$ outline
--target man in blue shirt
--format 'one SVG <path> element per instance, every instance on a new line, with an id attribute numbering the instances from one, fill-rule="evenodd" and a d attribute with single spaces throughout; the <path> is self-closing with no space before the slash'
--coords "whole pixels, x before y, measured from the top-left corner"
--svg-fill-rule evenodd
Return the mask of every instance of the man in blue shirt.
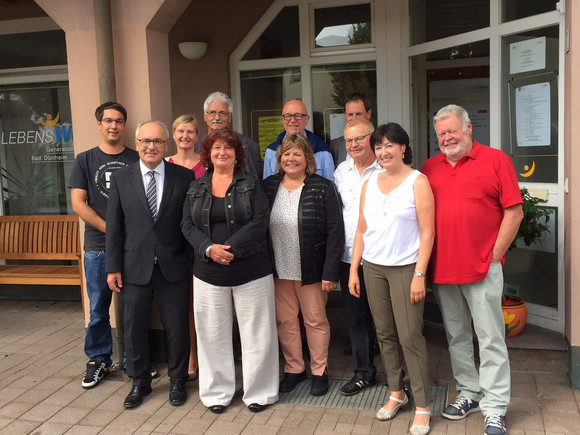
<path id="1" fill-rule="evenodd" d="M 310 143 L 313 149 L 317 168 L 316 173 L 332 181 L 334 172 L 334 162 L 327 143 L 312 132 L 306 129 L 309 118 L 305 104 L 298 100 L 290 100 L 283 106 L 282 115 L 285 131 L 280 134 L 275 142 L 269 145 L 265 153 L 263 178 L 265 179 L 276 172 L 276 150 L 286 136 L 287 135 L 298 133 L 306 137 Z"/>

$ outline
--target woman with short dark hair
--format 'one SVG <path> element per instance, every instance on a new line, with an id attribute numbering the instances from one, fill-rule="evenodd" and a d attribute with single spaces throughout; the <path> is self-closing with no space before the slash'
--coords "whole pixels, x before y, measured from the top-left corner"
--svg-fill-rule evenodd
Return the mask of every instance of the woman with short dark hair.
<path id="1" fill-rule="evenodd" d="M 228 129 L 219 129 L 204 138 L 201 145 L 201 159 L 208 172 L 192 183 L 184 205 L 182 231 L 195 250 L 194 273 L 194 307 L 198 344 L 199 370 L 199 393 L 202 403 L 216 414 L 223 413 L 233 398 L 235 391 L 235 370 L 232 334 L 233 320 L 237 318 L 242 346 L 243 401 L 252 412 L 258 412 L 278 400 L 278 375 L 279 367 L 274 304 L 274 285 L 267 236 L 270 212 L 267 199 L 257 177 L 245 171 L 245 156 L 243 147 L 236 133 Z"/>
<path id="2" fill-rule="evenodd" d="M 434 240 L 434 199 L 428 180 L 424 175 L 410 166 L 412 158 L 408 135 L 401 126 L 395 123 L 388 123 L 378 127 L 371 136 L 371 145 L 379 163 L 386 171 L 373 174 L 362 187 L 358 226 L 355 236 L 349 282 L 349 292 L 357 298 L 360 294 L 360 284 L 357 271 L 362 257 L 365 284 L 390 391 L 389 401 L 377 412 L 377 420 L 391 420 L 401 408 L 405 407 L 409 400 L 403 388 L 403 362 L 400 356 L 402 352 L 406 363 L 416 407 L 414 421 L 409 433 L 413 435 L 426 435 L 429 431 L 429 407 L 432 400 L 426 343 L 422 332 L 424 302 L 426 291 L 425 276 Z"/>

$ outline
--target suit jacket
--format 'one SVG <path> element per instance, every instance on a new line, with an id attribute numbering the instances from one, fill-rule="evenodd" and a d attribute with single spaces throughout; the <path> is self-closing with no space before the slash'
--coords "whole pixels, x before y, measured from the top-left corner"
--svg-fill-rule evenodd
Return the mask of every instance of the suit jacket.
<path id="1" fill-rule="evenodd" d="M 339 164 L 346 160 L 347 155 L 344 136 L 342 136 L 331 140 L 330 145 L 331 152 L 334 162 L 336 169 Z"/>
<path id="2" fill-rule="evenodd" d="M 165 174 L 162 198 L 157 222 L 153 221 L 146 198 L 139 161 L 115 172 L 111 179 L 111 186 L 106 219 L 106 273 L 121 272 L 123 282 L 139 285 L 145 285 L 150 281 L 154 265 L 154 257 L 157 256 L 159 266 L 165 279 L 171 282 L 179 281 L 188 272 L 189 244 L 183 235 L 180 228 L 184 199 L 194 176 L 193 171 L 165 161 Z"/>

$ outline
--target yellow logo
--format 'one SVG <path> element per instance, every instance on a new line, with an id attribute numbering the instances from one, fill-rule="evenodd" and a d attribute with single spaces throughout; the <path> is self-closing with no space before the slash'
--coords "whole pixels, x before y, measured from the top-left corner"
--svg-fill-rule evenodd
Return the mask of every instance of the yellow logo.
<path id="1" fill-rule="evenodd" d="M 519 173 L 519 175 L 526 178 L 531 176 L 535 171 L 535 162 L 532 162 L 532 164 L 531 169 L 528 165 L 524 165 L 524 170 L 527 172 Z"/>
<path id="2" fill-rule="evenodd" d="M 47 118 L 48 122 L 41 122 L 42 125 L 46 127 L 51 127 L 55 126 L 58 122 L 60 118 L 60 113 L 57 113 L 57 114 L 53 121 L 52 119 L 52 115 L 50 114 L 47 115 Z"/>

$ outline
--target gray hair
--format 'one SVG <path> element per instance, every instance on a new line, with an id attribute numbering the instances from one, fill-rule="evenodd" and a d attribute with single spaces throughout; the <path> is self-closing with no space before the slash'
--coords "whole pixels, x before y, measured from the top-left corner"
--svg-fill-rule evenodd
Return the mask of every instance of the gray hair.
<path id="1" fill-rule="evenodd" d="M 228 110 L 230 113 L 233 112 L 233 103 L 229 96 L 228 95 L 224 93 L 219 91 L 215 91 L 209 95 L 208 96 L 204 102 L 203 108 L 204 112 L 206 112 L 210 103 L 216 100 L 220 101 L 228 105 Z"/>
<path id="2" fill-rule="evenodd" d="M 155 123 L 159 125 L 164 129 L 166 137 L 166 139 L 170 139 L 169 131 L 167 127 L 163 122 L 156 120 L 148 120 L 143 122 L 142 122 L 137 125 L 135 133 L 135 138 L 138 139 L 139 137 L 139 132 L 141 127 L 146 124 L 151 123 Z"/>
<path id="3" fill-rule="evenodd" d="M 436 123 L 441 120 L 446 118 L 451 115 L 456 115 L 460 120 L 462 124 L 463 131 L 466 131 L 468 124 L 471 122 L 467 111 L 462 107 L 454 104 L 450 104 L 440 109 L 436 114 L 433 119 L 433 124 L 436 128 Z"/>

